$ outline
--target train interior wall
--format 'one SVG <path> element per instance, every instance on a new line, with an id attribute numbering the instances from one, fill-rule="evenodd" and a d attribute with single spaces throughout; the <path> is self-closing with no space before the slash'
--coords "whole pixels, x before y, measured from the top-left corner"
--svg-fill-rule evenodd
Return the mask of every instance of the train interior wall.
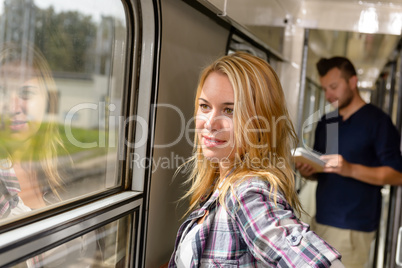
<path id="1" fill-rule="evenodd" d="M 186 140 L 185 129 L 194 112 L 194 98 L 199 74 L 203 67 L 210 63 L 214 59 L 225 54 L 226 47 L 229 34 L 228 30 L 218 25 L 212 20 L 182 1 L 170 0 L 162 0 L 161 4 L 162 10 L 162 35 L 158 103 L 156 122 L 154 160 L 153 172 L 151 178 L 147 234 L 145 267 L 157 267 L 168 261 L 173 250 L 176 234 L 188 205 L 185 201 L 178 202 L 185 192 L 186 187 L 182 184 L 188 176 L 180 172 L 175 178 L 174 176 L 177 167 L 191 155 L 193 133 L 189 132 L 190 141 Z"/>

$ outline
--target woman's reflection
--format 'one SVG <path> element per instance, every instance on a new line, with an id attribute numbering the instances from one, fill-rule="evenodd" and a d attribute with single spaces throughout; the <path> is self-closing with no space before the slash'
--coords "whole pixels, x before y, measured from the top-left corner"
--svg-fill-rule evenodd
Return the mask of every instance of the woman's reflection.
<path id="1" fill-rule="evenodd" d="M 54 116 L 56 102 L 57 90 L 48 65 L 42 54 L 32 46 L 28 44 L 20 44 L 9 43 L 0 45 L 0 144 L 1 172 L 0 199 L 0 218 L 5 218 L 40 208 L 59 201 L 63 183 L 57 169 L 57 152 L 63 148 L 58 132 L 58 128 Z"/>

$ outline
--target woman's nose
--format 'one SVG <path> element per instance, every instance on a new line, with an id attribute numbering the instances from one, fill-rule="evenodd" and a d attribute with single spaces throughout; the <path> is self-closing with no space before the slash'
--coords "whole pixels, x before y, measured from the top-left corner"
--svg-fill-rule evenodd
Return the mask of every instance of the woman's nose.
<path id="1" fill-rule="evenodd" d="M 12 115 L 21 113 L 22 111 L 22 101 L 18 94 L 14 93 L 10 93 L 6 101 L 6 109 L 8 113 Z"/>
<path id="2" fill-rule="evenodd" d="M 215 112 L 211 112 L 207 118 L 206 119 L 205 124 L 205 128 L 211 131 L 216 130 L 218 130 L 222 128 L 222 124 L 223 116 Z"/>

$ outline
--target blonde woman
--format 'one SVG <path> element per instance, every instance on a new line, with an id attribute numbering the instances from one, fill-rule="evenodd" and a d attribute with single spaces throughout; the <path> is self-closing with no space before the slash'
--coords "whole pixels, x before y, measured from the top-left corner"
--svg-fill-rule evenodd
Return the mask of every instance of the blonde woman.
<path id="1" fill-rule="evenodd" d="M 28 43 L 1 43 L 0 48 L 0 190 L 0 219 L 18 215 L 60 201 L 60 192 L 63 184 L 57 169 L 57 150 L 63 147 L 60 141 L 58 127 L 52 116 L 55 116 L 57 89 L 46 60 L 40 52 Z"/>
<path id="2" fill-rule="evenodd" d="M 190 189 L 184 198 L 190 197 L 190 208 L 192 212 L 179 229 L 173 253 L 168 267 L 331 267 L 342 267 L 339 253 L 314 233 L 309 230 L 309 226 L 299 221 L 294 212 L 301 212 L 301 207 L 294 189 L 294 180 L 290 157 L 291 147 L 296 144 L 296 135 L 288 115 L 284 95 L 278 77 L 268 63 L 258 58 L 245 53 L 238 52 L 218 59 L 202 72 L 196 95 L 195 106 L 196 128 L 194 155 L 191 161 L 193 170 L 189 180 L 192 184 Z"/>

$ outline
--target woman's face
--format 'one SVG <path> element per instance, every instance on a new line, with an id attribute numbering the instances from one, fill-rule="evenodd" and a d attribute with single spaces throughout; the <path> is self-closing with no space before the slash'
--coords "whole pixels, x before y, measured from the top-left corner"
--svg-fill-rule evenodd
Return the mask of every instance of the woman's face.
<path id="1" fill-rule="evenodd" d="M 204 157 L 213 162 L 225 163 L 232 163 L 235 155 L 235 146 L 233 121 L 234 99 L 234 91 L 227 76 L 218 72 L 214 72 L 209 74 L 204 83 L 201 94 L 198 100 L 199 104 L 196 120 L 196 127 L 200 144 Z"/>
<path id="2" fill-rule="evenodd" d="M 9 64 L 3 66 L 0 70 L 0 107 L 1 111 L 0 118 L 0 134 L 3 141 L 7 142 L 18 141 L 16 142 L 26 141 L 36 134 L 44 118 L 46 111 L 48 98 L 46 90 L 38 77 L 31 68 L 26 68 L 20 65 Z"/>

